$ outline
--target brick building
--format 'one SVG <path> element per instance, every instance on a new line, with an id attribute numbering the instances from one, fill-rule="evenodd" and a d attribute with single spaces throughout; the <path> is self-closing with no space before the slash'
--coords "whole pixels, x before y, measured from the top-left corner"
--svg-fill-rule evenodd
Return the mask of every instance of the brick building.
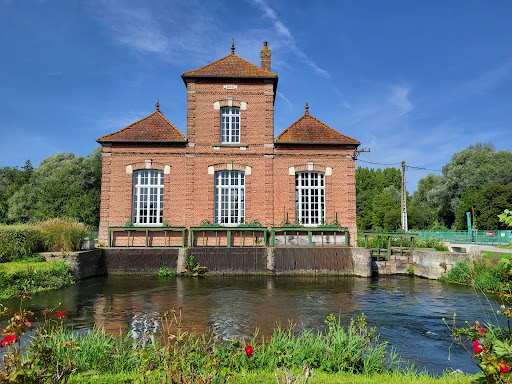
<path id="1" fill-rule="evenodd" d="M 113 244 L 144 245 L 148 232 L 136 231 L 136 227 L 151 228 L 151 245 L 177 245 L 184 232 L 163 231 L 164 228 L 181 227 L 188 229 L 207 223 L 230 228 L 255 221 L 268 228 L 290 223 L 308 228 L 321 226 L 327 223 L 348 228 L 350 244 L 354 244 L 356 231 L 355 163 L 353 157 L 359 141 L 339 133 L 310 114 L 306 102 L 305 113 L 274 139 L 274 107 L 278 76 L 271 72 L 271 53 L 265 42 L 261 54 L 261 68 L 236 55 L 233 44 L 231 54 L 201 68 L 182 74 L 187 96 L 187 138 L 160 112 L 158 101 L 155 112 L 119 131 L 102 137 L 97 140 L 102 146 L 103 164 L 99 241 L 106 244 L 111 227 L 132 227 L 131 232 L 118 232 L 115 238 L 109 240 Z"/>

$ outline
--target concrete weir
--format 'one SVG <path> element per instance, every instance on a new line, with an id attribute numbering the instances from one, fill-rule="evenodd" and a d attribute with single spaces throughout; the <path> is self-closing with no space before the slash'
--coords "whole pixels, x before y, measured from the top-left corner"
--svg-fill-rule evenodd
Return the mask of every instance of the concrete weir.
<path id="1" fill-rule="evenodd" d="M 151 248 L 133 247 L 97 248 L 93 250 L 72 253 L 64 257 L 48 254 L 47 261 L 62 260 L 68 263 L 77 279 L 110 274 L 134 274 L 157 273 L 160 268 L 166 267 L 179 272 L 184 271 L 189 257 L 193 256 L 199 264 L 208 268 L 208 274 L 220 275 L 241 274 L 311 275 L 344 275 L 366 277 L 378 275 L 407 274 L 414 270 L 414 275 L 431 279 L 437 279 L 460 260 L 469 261 L 477 256 L 469 254 L 422 251 L 415 250 L 412 256 L 390 256 L 387 261 L 375 261 L 369 248 L 339 247 L 253 247 L 241 248 L 209 247 L 173 248 Z"/>

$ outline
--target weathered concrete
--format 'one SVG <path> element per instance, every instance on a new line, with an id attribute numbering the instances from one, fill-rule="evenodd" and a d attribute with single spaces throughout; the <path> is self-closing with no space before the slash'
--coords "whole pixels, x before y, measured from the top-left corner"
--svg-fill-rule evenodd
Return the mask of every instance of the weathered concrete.
<path id="1" fill-rule="evenodd" d="M 44 254 L 47 262 L 62 261 L 66 263 L 70 266 L 72 273 L 77 280 L 82 280 L 91 277 L 104 275 L 108 274 L 106 268 L 104 261 L 103 250 L 98 248 L 92 250 L 68 253 L 62 256 L 56 252 L 49 252 Z"/>
<path id="2" fill-rule="evenodd" d="M 203 266 L 207 266 L 209 274 L 290 274 L 313 275 L 321 274 L 342 275 L 353 275 L 363 277 L 378 275 L 407 274 L 414 270 L 414 275 L 431 279 L 438 279 L 445 272 L 449 271 L 457 261 L 470 262 L 482 256 L 468 253 L 455 253 L 415 250 L 412 256 L 390 256 L 387 261 L 375 261 L 369 248 L 331 247 L 249 247 L 245 248 L 233 247 L 153 248 L 98 248 L 93 250 L 69 253 L 63 257 L 58 253 L 45 253 L 47 261 L 61 260 L 69 264 L 75 277 L 79 280 L 111 273 L 156 273 L 162 267 L 174 269 L 178 274 L 186 269 L 186 262 L 191 255 Z"/>
<path id="3" fill-rule="evenodd" d="M 372 274 L 372 257 L 371 250 L 364 248 L 351 248 L 351 253 L 353 269 L 353 274 L 357 276 L 364 277 L 370 277 Z"/>
<path id="4" fill-rule="evenodd" d="M 438 279 L 445 272 L 449 271 L 454 266 L 457 261 L 463 261 L 470 262 L 482 256 L 479 255 L 466 253 L 460 253 L 438 252 L 432 251 L 414 250 L 412 260 L 415 275 L 431 279 Z"/>
<path id="5" fill-rule="evenodd" d="M 177 266 L 179 248 L 103 248 L 104 262 L 108 273 L 156 273 L 160 268 L 165 267 L 175 269 Z"/>

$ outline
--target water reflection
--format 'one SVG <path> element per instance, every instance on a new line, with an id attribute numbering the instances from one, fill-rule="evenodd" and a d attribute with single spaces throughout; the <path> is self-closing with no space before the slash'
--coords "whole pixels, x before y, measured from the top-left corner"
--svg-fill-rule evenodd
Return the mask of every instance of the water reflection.
<path id="1" fill-rule="evenodd" d="M 94 324 L 103 325 L 107 331 L 117 334 L 130 329 L 138 334 L 153 332 L 161 321 L 160 315 L 173 308 L 183 307 L 183 325 L 185 329 L 202 332 L 210 328 L 219 336 L 225 339 L 250 337 L 256 328 L 260 328 L 260 334 L 269 335 L 277 324 L 287 325 L 289 321 L 296 322 L 298 329 L 324 330 L 326 317 L 331 313 L 339 314 L 344 324 L 364 312 L 370 326 L 377 326 L 377 332 L 406 358 L 421 368 L 426 367 L 429 371 L 438 372 L 451 368 L 471 372 L 477 372 L 470 359 L 461 348 L 452 349 L 451 358 L 448 362 L 448 349 L 452 339 L 441 318 L 451 319 L 455 311 L 462 326 L 464 320 L 475 320 L 497 322 L 495 314 L 499 304 L 495 297 L 485 298 L 469 288 L 409 277 L 383 277 L 376 279 L 349 277 L 209 277 L 202 279 L 180 278 L 159 278 L 152 276 L 112 276 L 83 281 L 65 289 L 35 294 L 28 304 L 37 315 L 42 309 L 56 307 L 60 303 L 59 310 L 66 311 L 68 325 L 79 331 L 92 328 Z M 12 301 L 4 305 L 17 304 Z"/>

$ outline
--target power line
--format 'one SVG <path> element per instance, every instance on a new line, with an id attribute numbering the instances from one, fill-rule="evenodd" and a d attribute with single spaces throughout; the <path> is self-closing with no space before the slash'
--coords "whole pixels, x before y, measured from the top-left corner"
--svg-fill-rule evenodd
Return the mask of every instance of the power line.
<path id="1" fill-rule="evenodd" d="M 355 160 L 366 163 L 380 165 L 389 165 L 387 166 L 396 165 L 401 165 L 401 163 L 384 163 L 372 162 L 359 159 L 356 158 Z"/>
<path id="2" fill-rule="evenodd" d="M 367 161 L 356 158 L 355 160 L 366 163 L 370 164 L 381 165 L 390 166 L 397 165 L 401 165 L 401 163 L 383 163 Z M 406 169 L 407 168 L 415 170 L 424 170 L 438 172 L 442 172 L 442 170 L 431 169 L 422 167 L 419 167 L 406 165 Z"/>

